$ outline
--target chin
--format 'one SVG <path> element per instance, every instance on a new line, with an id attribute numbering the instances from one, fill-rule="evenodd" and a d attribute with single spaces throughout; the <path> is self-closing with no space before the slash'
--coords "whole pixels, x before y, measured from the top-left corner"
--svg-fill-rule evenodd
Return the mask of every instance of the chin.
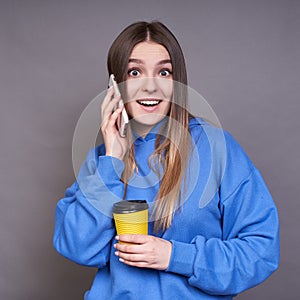
<path id="1" fill-rule="evenodd" d="M 148 126 L 154 125 L 158 123 L 166 117 L 164 116 L 160 116 L 162 115 L 154 117 L 150 116 L 145 116 L 135 117 L 134 120 L 135 122 L 145 125 L 150 125 Z"/>
<path id="2" fill-rule="evenodd" d="M 145 116 L 135 117 L 133 121 L 144 126 L 153 126 L 160 122 L 160 121 L 164 119 L 165 116 L 162 116 L 156 117 L 147 116 L 143 115 Z"/>

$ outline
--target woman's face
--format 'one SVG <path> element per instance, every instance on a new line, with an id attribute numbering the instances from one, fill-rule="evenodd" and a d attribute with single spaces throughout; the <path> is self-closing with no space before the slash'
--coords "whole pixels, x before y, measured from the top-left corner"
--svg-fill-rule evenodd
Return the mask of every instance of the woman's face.
<path id="1" fill-rule="evenodd" d="M 173 90 L 172 71 L 172 65 L 168 51 L 161 45 L 150 41 L 138 43 L 135 47 L 134 47 L 130 56 L 128 67 L 126 86 L 127 88 L 127 99 L 126 109 L 129 115 L 133 120 L 135 127 L 139 134 L 144 135 L 156 124 L 160 121 L 168 114 L 170 109 Z"/>

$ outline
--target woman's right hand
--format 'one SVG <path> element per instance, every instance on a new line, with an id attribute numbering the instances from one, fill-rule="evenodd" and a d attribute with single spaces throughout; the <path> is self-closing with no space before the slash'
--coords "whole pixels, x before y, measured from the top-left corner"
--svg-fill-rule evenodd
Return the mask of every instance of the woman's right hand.
<path id="1" fill-rule="evenodd" d="M 101 106 L 101 129 L 105 145 L 106 151 L 106 155 L 115 157 L 122 160 L 128 150 L 128 142 L 126 138 L 121 137 L 116 126 L 117 118 L 121 113 L 124 107 L 120 107 L 113 112 L 114 107 L 117 105 L 120 100 L 120 96 L 113 98 L 114 92 L 113 88 L 109 88 Z"/>

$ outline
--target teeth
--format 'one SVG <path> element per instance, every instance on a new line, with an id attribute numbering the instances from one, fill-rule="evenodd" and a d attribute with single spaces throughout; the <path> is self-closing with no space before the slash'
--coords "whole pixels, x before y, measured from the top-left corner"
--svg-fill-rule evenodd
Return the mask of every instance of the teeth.
<path id="1" fill-rule="evenodd" d="M 145 101 L 139 101 L 137 102 L 143 105 L 153 106 L 158 104 L 160 101 L 158 100 L 149 100 Z"/>

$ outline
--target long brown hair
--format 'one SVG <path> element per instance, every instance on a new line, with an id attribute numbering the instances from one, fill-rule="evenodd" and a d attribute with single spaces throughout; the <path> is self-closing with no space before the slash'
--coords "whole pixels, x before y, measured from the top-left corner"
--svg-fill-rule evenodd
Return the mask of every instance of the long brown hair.
<path id="1" fill-rule="evenodd" d="M 137 22 L 130 25 L 122 31 L 112 44 L 108 54 L 107 65 L 109 74 L 114 74 L 118 83 L 126 81 L 129 58 L 134 47 L 140 42 L 149 41 L 155 42 L 165 47 L 170 56 L 174 83 L 173 88 L 173 96 L 166 130 L 163 135 L 158 133 L 156 140 L 156 149 L 149 159 L 149 164 L 152 169 L 154 164 L 158 162 L 163 168 L 164 173 L 161 180 L 157 198 L 154 204 L 152 215 L 154 222 L 154 231 L 165 230 L 171 226 L 172 221 L 175 210 L 181 206 L 183 194 L 181 189 L 187 164 L 190 146 L 188 126 L 189 116 L 187 105 L 187 78 L 186 67 L 183 52 L 177 40 L 170 30 L 162 23 L 156 21 L 151 23 L 145 22 Z M 136 167 L 132 134 L 129 133 L 128 137 L 131 146 L 124 158 L 125 167 L 122 175 L 122 179 L 125 185 L 124 199 L 126 196 L 126 191 L 129 179 L 133 173 Z"/>

